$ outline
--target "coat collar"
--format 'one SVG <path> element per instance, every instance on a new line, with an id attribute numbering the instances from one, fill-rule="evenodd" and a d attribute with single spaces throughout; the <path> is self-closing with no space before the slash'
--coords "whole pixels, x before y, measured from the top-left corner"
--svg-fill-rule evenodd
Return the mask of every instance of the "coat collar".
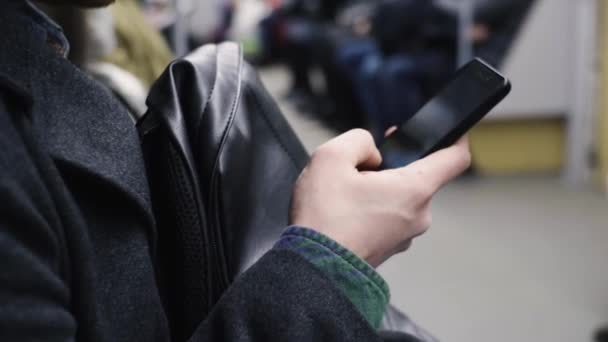
<path id="1" fill-rule="evenodd" d="M 147 221 L 152 222 L 151 205 L 143 158 L 137 133 L 126 110 L 102 87 L 80 72 L 47 44 L 44 30 L 25 18 L 17 15 L 12 15 L 7 12 L 0 13 L 0 86 L 13 96 L 12 100 L 19 100 L 26 104 L 37 136 L 59 167 L 66 165 L 93 176 L 134 200 Z M 85 100 L 87 88 L 90 96 Z M 70 78 L 71 84 L 66 80 L 66 76 Z M 77 90 L 78 84 L 83 87 Z"/>
<path id="2" fill-rule="evenodd" d="M 19 0 L 10 2 L 4 5 L 0 17 L 0 30 L 3 38 L 0 42 L 1 51 L 0 56 L 0 83 L 14 92 L 24 100 L 31 100 L 32 83 L 31 71 L 35 63 L 35 57 L 40 56 L 43 51 L 48 50 L 51 43 L 58 46 L 61 50 L 64 58 L 70 48 L 61 28 L 53 21 L 28 1 Z"/>
<path id="3" fill-rule="evenodd" d="M 0 84 L 12 92 L 22 100 L 31 103 L 31 94 L 32 88 L 30 71 L 37 48 L 44 44 L 44 32 L 26 19 L 17 10 L 9 7 L 7 10 L 0 13 L 0 33 L 3 38 L 0 41 Z"/>

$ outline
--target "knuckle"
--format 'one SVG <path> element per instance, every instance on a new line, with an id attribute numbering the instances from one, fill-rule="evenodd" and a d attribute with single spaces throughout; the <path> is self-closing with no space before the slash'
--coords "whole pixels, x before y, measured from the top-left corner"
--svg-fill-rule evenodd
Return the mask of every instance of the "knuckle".
<path id="1" fill-rule="evenodd" d="M 420 225 L 422 230 L 425 231 L 429 229 L 431 227 L 433 219 L 432 216 L 431 211 L 427 209 L 428 210 L 424 210 L 421 216 L 420 221 Z"/>
<path id="2" fill-rule="evenodd" d="M 454 146 L 452 152 L 453 158 L 453 162 L 454 166 L 459 168 L 466 169 L 471 165 L 472 161 L 472 154 L 468 146 Z"/>
<path id="3" fill-rule="evenodd" d="M 374 139 L 371 133 L 368 131 L 364 129 L 358 128 L 354 129 L 350 132 L 358 138 L 366 142 L 367 143 L 374 143 Z"/>
<path id="4" fill-rule="evenodd" d="M 371 139 L 371 134 L 367 130 L 360 128 L 355 128 L 350 131 L 354 134 L 360 135 L 362 137 L 370 137 Z"/>
<path id="5" fill-rule="evenodd" d="M 418 213 L 415 218 L 411 222 L 412 229 L 409 233 L 409 237 L 408 235 L 407 238 L 414 238 L 422 235 L 426 233 L 431 226 L 432 222 L 432 218 L 428 210 L 424 210 Z"/>
<path id="6" fill-rule="evenodd" d="M 429 226 L 425 225 L 422 218 L 414 216 L 409 216 L 403 217 L 403 227 L 406 228 L 402 230 L 400 235 L 398 238 L 399 241 L 407 241 L 418 237 L 426 233 Z"/>
<path id="7" fill-rule="evenodd" d="M 402 210 L 399 217 L 405 227 L 413 225 L 415 221 L 415 215 L 413 215 L 412 211 L 408 210 Z"/>
<path id="8" fill-rule="evenodd" d="M 428 182 L 422 181 L 422 180 L 417 182 L 413 188 L 413 194 L 418 201 L 422 201 L 426 202 L 432 197 L 433 193 L 433 189 Z"/>
<path id="9" fill-rule="evenodd" d="M 462 154 L 462 163 L 463 169 L 466 169 L 470 167 L 472 163 L 472 154 L 470 150 L 466 149 Z"/>
<path id="10" fill-rule="evenodd" d="M 327 144 L 320 146 L 316 149 L 313 152 L 311 156 L 311 163 L 314 163 L 319 161 L 320 160 L 324 160 L 333 158 L 336 154 L 335 149 L 331 144 Z"/>

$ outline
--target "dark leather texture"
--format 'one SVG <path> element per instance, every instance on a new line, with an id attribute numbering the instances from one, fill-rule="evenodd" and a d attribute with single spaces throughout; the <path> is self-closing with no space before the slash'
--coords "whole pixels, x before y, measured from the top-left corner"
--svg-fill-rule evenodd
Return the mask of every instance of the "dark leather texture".
<path id="1" fill-rule="evenodd" d="M 155 253 L 165 263 L 160 277 L 174 280 L 161 286 L 168 293 L 178 293 L 166 300 L 166 309 L 182 313 L 182 320 L 170 323 L 191 330 L 203 319 L 233 280 L 254 263 L 273 246 L 288 223 L 288 212 L 293 185 L 309 159 L 306 151 L 251 67 L 243 61 L 241 47 L 234 43 L 204 46 L 185 57 L 172 62 L 153 87 L 148 98 L 148 112 L 138 123 L 147 167 L 158 230 L 159 241 L 155 243 Z M 384 330 L 393 330 L 390 341 L 411 341 L 411 334 L 423 341 L 436 341 L 392 307 L 384 321 Z M 396 331 L 408 333 L 409 337 Z"/>

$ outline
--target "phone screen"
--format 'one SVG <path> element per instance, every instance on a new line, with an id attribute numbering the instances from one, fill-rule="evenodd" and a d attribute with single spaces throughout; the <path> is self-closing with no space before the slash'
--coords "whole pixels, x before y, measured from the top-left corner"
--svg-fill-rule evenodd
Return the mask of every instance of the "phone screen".
<path id="1" fill-rule="evenodd" d="M 478 120 L 488 112 L 480 114 L 480 110 L 487 106 L 493 98 L 496 103 L 491 103 L 492 107 L 507 94 L 496 100 L 497 95 L 509 85 L 506 79 L 480 61 L 475 60 L 461 69 L 451 81 L 431 100 L 426 104 L 412 117 L 392 134 L 383 144 L 381 150 L 384 157 L 393 166 L 401 166 L 420 158 L 431 152 L 448 137 L 454 134 L 458 130 L 464 130 L 461 135 L 465 133 L 470 127 L 465 127 L 473 118 Z"/>

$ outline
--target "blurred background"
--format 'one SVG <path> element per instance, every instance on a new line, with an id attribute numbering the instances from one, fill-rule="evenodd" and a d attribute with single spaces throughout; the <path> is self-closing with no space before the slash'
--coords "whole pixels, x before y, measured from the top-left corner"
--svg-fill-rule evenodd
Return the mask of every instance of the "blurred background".
<path id="1" fill-rule="evenodd" d="M 473 166 L 466 176 L 440 193 L 434 204 L 434 226 L 428 235 L 418 240 L 408 253 L 395 258 L 380 269 L 392 288 L 393 302 L 444 341 L 594 341 L 601 328 L 608 325 L 608 98 L 608 2 L 599 0 L 134 0 L 118 0 L 111 8 L 85 11 L 58 7 L 45 9 L 63 25 L 72 45 L 71 60 L 113 90 L 133 113 L 144 113 L 147 90 L 169 61 L 207 43 L 235 40 L 242 43 L 247 59 L 258 68 L 264 82 L 309 150 L 350 128 L 363 127 L 378 136 L 389 126 L 405 121 L 432 96 L 457 67 L 479 55 L 512 79 L 513 93 L 470 133 Z"/>

